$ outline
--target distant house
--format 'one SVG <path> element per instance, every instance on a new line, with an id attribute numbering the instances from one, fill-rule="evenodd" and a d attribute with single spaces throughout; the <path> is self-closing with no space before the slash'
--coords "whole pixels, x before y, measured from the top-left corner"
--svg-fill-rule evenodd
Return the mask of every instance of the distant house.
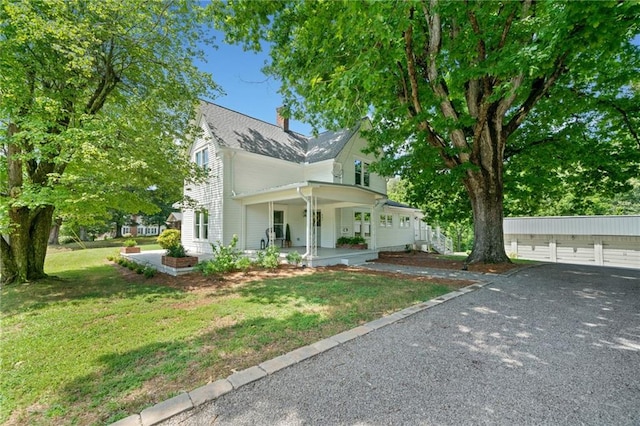
<path id="1" fill-rule="evenodd" d="M 309 266 L 345 261 L 339 255 L 331 261 L 320 262 L 323 249 L 334 249 L 340 237 L 362 236 L 368 244 L 366 258 L 376 258 L 378 250 L 400 250 L 425 240 L 428 230 L 420 210 L 387 199 L 385 178 L 370 171 L 369 166 L 374 160 L 374 156 L 361 152 L 367 143 L 360 131 L 371 126 L 367 118 L 354 128 L 322 133 L 316 137 L 306 137 L 290 130 L 287 119 L 278 114 L 276 126 L 211 103 L 201 102 L 196 120 L 203 133 L 192 143 L 191 158 L 199 166 L 208 169 L 209 179 L 204 183 L 185 185 L 184 195 L 198 202 L 198 208 L 184 208 L 182 212 L 182 243 L 188 251 L 199 253 L 211 252 L 210 244 L 219 241 L 227 245 L 234 234 L 238 236 L 238 249 L 257 250 L 272 244 L 286 246 L 286 227 L 290 228 L 290 244 L 302 254 Z"/>
<path id="2" fill-rule="evenodd" d="M 178 212 L 172 212 L 169 216 L 166 221 L 167 227 L 171 229 L 176 229 L 181 230 L 182 222 L 182 213 Z"/>
<path id="3" fill-rule="evenodd" d="M 160 234 L 166 228 L 163 224 L 161 227 L 156 224 L 151 224 L 147 225 L 143 223 L 142 218 L 136 215 L 131 215 L 130 219 L 127 224 L 123 225 L 121 228 L 122 235 L 129 235 L 133 237 L 140 236 L 156 236 Z"/>

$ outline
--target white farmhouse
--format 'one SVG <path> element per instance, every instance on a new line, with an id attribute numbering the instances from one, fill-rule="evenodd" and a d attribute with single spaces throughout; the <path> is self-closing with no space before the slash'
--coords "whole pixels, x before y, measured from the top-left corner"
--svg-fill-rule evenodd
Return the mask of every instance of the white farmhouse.
<path id="1" fill-rule="evenodd" d="M 361 152 L 367 144 L 360 131 L 372 125 L 365 119 L 355 128 L 323 133 L 316 137 L 306 137 L 289 130 L 288 120 L 277 114 L 277 126 L 216 105 L 202 101 L 195 121 L 202 131 L 191 147 L 191 159 L 200 166 L 209 170 L 206 183 L 184 185 L 185 195 L 197 202 L 198 208 L 184 208 L 182 212 L 182 243 L 188 251 L 196 253 L 211 253 L 211 243 L 229 244 L 234 234 L 238 236 L 238 250 L 258 250 L 275 243 L 284 251 L 298 250 L 308 266 L 358 262 L 376 258 L 379 250 L 401 250 L 427 239 L 429 231 L 419 210 L 387 199 L 385 178 L 370 171 L 369 166 L 375 157 Z M 337 238 L 363 236 L 369 247 L 365 250 L 336 250 Z"/>

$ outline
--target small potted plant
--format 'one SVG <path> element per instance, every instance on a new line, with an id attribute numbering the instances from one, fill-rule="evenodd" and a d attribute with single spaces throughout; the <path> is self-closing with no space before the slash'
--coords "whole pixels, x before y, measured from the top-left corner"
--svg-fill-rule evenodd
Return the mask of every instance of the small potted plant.
<path id="1" fill-rule="evenodd" d="M 177 268 L 194 267 L 198 262 L 198 258 L 194 256 L 187 256 L 184 248 L 181 242 L 180 235 L 180 231 L 176 229 L 168 229 L 163 231 L 157 239 L 158 244 L 164 249 L 166 250 L 166 255 L 162 256 L 161 260 L 162 264 L 170 267 Z"/>
<path id="2" fill-rule="evenodd" d="M 123 242 L 123 247 L 121 247 L 121 253 L 125 254 L 140 253 L 141 249 L 137 246 L 137 242 L 133 239 L 128 239 Z"/>
<path id="3" fill-rule="evenodd" d="M 285 235 L 285 247 L 291 247 L 291 238 L 290 227 L 288 223 L 286 224 Z"/>

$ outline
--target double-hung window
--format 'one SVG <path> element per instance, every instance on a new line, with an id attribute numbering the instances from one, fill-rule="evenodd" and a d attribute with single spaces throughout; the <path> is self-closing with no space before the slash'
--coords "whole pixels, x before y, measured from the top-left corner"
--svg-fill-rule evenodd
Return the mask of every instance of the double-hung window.
<path id="1" fill-rule="evenodd" d="M 380 227 L 392 227 L 393 225 L 393 216 L 388 214 L 381 214 L 380 217 Z"/>
<path id="2" fill-rule="evenodd" d="M 208 240 L 208 212 L 204 210 L 199 211 L 194 211 L 195 216 L 194 221 L 194 238 L 197 239 Z"/>
<path id="3" fill-rule="evenodd" d="M 370 182 L 369 163 L 364 162 L 360 160 L 354 160 L 355 176 L 355 184 L 361 186 L 370 187 Z"/>
<path id="4" fill-rule="evenodd" d="M 410 216 L 400 216 L 400 220 L 399 224 L 400 228 L 410 228 L 411 224 Z"/>
<path id="5" fill-rule="evenodd" d="M 202 168 L 207 169 L 209 166 L 208 148 L 205 148 L 200 150 L 195 153 L 195 161 L 198 166 Z"/>

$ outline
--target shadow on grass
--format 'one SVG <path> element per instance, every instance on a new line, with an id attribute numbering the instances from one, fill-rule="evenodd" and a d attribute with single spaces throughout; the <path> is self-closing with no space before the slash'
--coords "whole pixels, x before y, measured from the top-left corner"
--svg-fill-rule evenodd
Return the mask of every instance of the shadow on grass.
<path id="1" fill-rule="evenodd" d="M 231 375 L 233 371 L 243 369 L 319 339 L 322 327 L 326 320 L 316 313 L 305 314 L 296 312 L 283 319 L 261 317 L 249 319 L 199 336 L 167 342 L 152 343 L 129 351 L 112 353 L 100 357 L 95 361 L 103 366 L 91 374 L 76 379 L 65 385 L 51 406 L 64 408 L 60 412 L 67 413 L 58 421 L 109 424 L 184 391 L 189 391 L 207 383 Z M 42 414 L 51 416 L 51 409 Z"/>
<path id="2" fill-rule="evenodd" d="M 304 301 L 311 304 L 332 305 L 354 304 L 369 300 L 377 299 L 384 295 L 390 298 L 405 298 L 415 294 L 415 302 L 423 301 L 427 299 L 450 291 L 448 287 L 431 283 L 420 283 L 406 278 L 402 279 L 382 278 L 378 275 L 373 274 L 346 272 L 332 272 L 292 278 L 271 279 L 267 282 L 255 282 L 236 291 L 254 303 L 284 306 L 294 300 Z"/>
<path id="3" fill-rule="evenodd" d="M 1 306 L 2 316 L 7 317 L 14 315 L 44 308 L 54 303 L 59 305 L 64 302 L 71 304 L 78 303 L 82 300 L 100 298 L 124 298 L 137 297 L 141 295 L 162 295 L 166 297 L 172 294 L 176 298 L 184 298 L 184 292 L 173 288 L 145 284 L 145 278 L 141 276 L 139 280 L 129 282 L 123 279 L 113 265 L 102 265 L 77 270 L 29 283 L 5 286 L 1 290 Z"/>

